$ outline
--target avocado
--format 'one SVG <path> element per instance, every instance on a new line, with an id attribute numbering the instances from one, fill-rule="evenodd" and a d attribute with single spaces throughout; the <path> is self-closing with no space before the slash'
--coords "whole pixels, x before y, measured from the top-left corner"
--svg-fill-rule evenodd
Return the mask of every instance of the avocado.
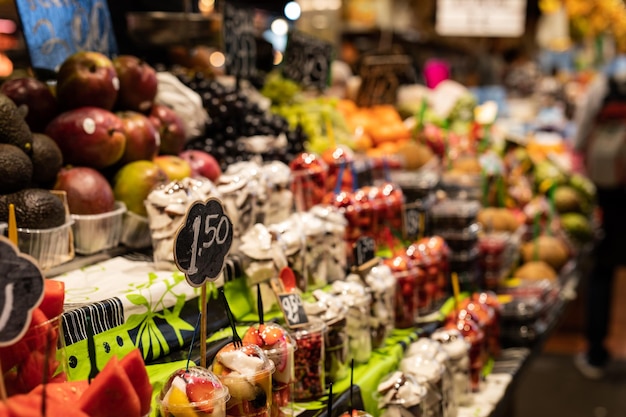
<path id="1" fill-rule="evenodd" d="M 46 188 L 52 188 L 63 163 L 63 156 L 59 147 L 53 139 L 46 135 L 39 133 L 33 133 L 33 145 L 31 159 L 33 166 L 33 182 L 38 186 Z"/>
<path id="2" fill-rule="evenodd" d="M 25 114 L 9 97 L 4 94 L 0 93 L 0 143 L 5 143 L 15 145 L 23 151 L 30 155 L 32 151 L 32 134 L 24 118 Z"/>
<path id="3" fill-rule="evenodd" d="M 62 201 L 48 190 L 35 188 L 28 188 L 14 193 L 0 196 L 0 221 L 8 222 L 8 210 L 9 204 L 13 204 L 15 208 L 16 223 L 19 228 L 42 229 L 47 229 L 63 225 L 66 221 L 66 210 Z"/>
<path id="4" fill-rule="evenodd" d="M 4 143 L 0 143 L 0 194 L 8 194 L 16 192 L 29 186 L 33 175 L 33 165 L 29 157 L 19 148 L 13 145 Z"/>

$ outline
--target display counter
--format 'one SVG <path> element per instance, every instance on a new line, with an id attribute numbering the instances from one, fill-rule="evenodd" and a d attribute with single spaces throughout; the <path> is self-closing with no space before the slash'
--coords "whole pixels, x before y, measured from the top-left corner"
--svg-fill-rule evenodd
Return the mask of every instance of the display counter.
<path id="1" fill-rule="evenodd" d="M 123 355 L 135 347 L 140 348 L 146 361 L 155 396 L 169 375 L 190 361 L 200 363 L 200 353 L 198 341 L 189 349 L 199 314 L 199 290 L 189 286 L 181 272 L 154 270 L 151 260 L 141 253 L 116 253 L 109 258 L 62 273 L 52 278 L 63 281 L 66 286 L 66 311 L 64 315 L 65 350 L 68 362 L 70 379 L 86 379 L 94 367 L 101 369 L 113 355 Z M 569 301 L 574 298 L 581 271 L 576 262 L 559 277 L 562 283 L 558 296 L 542 319 L 543 323 L 538 334 L 522 346 L 505 346 L 500 355 L 486 368 L 480 392 L 472 394 L 472 404 L 459 408 L 459 416 L 499 416 L 506 412 L 515 389 L 516 381 L 533 357 L 541 351 L 543 343 L 559 321 Z M 378 384 L 384 377 L 397 370 L 407 347 L 421 335 L 426 336 L 438 327 L 440 320 L 454 308 L 454 300 L 450 298 L 430 320 L 408 329 L 394 329 L 382 347 L 374 350 L 369 361 L 354 367 L 354 382 L 357 387 L 352 400 L 363 404 L 364 409 L 375 416 L 380 414 L 375 396 Z M 216 352 L 233 338 L 222 303 L 217 299 L 217 287 L 224 285 L 225 293 L 237 321 L 239 334 L 243 334 L 248 326 L 258 321 L 251 295 L 244 278 L 220 278 L 214 285 L 210 284 L 208 293 L 207 364 L 211 361 Z M 327 395 L 314 401 L 294 403 L 294 413 L 306 416 L 324 416 L 327 412 Z M 346 407 L 349 403 L 350 378 L 348 376 L 333 383 L 336 411 Z M 89 348 L 87 316 L 92 318 L 95 352 Z M 266 320 L 278 320 L 281 313 L 276 309 L 266 314 Z M 78 264 L 85 263 L 86 259 L 77 258 L 73 262 Z"/>

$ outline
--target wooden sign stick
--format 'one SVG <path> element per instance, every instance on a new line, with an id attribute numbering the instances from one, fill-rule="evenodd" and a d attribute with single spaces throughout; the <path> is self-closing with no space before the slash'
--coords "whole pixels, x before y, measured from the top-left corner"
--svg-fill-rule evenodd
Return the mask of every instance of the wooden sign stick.
<path id="1" fill-rule="evenodd" d="M 206 332 L 207 316 L 207 283 L 205 282 L 201 287 L 201 321 L 200 328 L 200 356 L 201 354 L 200 363 L 200 367 L 206 368 L 206 342 L 207 336 Z"/>
<path id="2" fill-rule="evenodd" d="M 2 365 L 0 360 L 0 400 L 4 403 L 7 399 L 7 393 L 5 385 L 4 376 L 4 374 L 2 370 Z"/>

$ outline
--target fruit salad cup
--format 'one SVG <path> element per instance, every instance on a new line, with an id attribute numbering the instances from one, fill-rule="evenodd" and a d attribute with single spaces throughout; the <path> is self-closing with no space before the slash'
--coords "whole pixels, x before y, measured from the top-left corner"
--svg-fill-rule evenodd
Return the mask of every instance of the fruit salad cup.
<path id="1" fill-rule="evenodd" d="M 444 327 L 446 330 L 455 329 L 459 331 L 465 340 L 470 346 L 469 352 L 470 368 L 470 379 L 472 392 L 478 392 L 480 388 L 481 375 L 484 364 L 485 337 L 483 331 L 471 316 L 467 310 L 460 310 L 458 315 L 454 314 L 449 317 Z"/>
<path id="2" fill-rule="evenodd" d="M 394 327 L 395 321 L 395 295 L 397 283 L 396 278 L 390 268 L 386 265 L 375 265 L 364 278 L 372 297 L 372 301 L 370 313 L 371 317 L 371 329 L 372 347 L 375 349 L 384 345 L 385 340 Z"/>
<path id="3" fill-rule="evenodd" d="M 229 343 L 217 353 L 212 364 L 212 371 L 229 390 L 230 398 L 226 405 L 226 415 L 230 417 L 269 417 L 272 400 L 272 375 L 274 371 L 274 365 L 261 348 L 253 344 L 244 344 L 238 349 L 233 343 Z"/>
<path id="4" fill-rule="evenodd" d="M 380 212 L 376 215 L 378 220 L 387 226 L 393 231 L 402 232 L 403 225 L 402 221 L 403 215 L 404 196 L 401 189 L 393 184 L 387 182 L 377 186 L 378 193 L 376 199 L 382 203 L 382 204 L 376 206 Z"/>
<path id="5" fill-rule="evenodd" d="M 370 317 L 372 299 L 368 290 L 357 276 L 357 280 L 345 281 L 337 281 L 333 282 L 330 292 L 338 297 L 342 304 L 348 306 L 347 317 L 347 330 L 349 342 L 349 358 L 354 360 L 357 363 L 365 363 L 369 361 L 372 351 Z"/>
<path id="6" fill-rule="evenodd" d="M 396 280 L 395 303 L 395 327 L 400 328 L 409 328 L 413 326 L 418 315 L 419 298 L 418 295 L 418 270 L 412 259 L 407 255 L 403 253 L 399 253 L 393 257 L 383 260 L 384 264 L 390 268 Z"/>
<path id="7" fill-rule="evenodd" d="M 293 334 L 297 344 L 297 350 L 295 353 L 295 369 L 294 400 L 309 400 L 321 397 L 325 392 L 325 354 L 324 343 L 327 326 L 322 320 L 310 316 L 308 324 L 295 330 Z"/>
<path id="8" fill-rule="evenodd" d="M 288 331 L 281 326 L 275 323 L 266 323 L 264 324 L 256 324 L 248 328 L 246 333 L 243 338 L 243 342 L 257 345 L 264 351 L 269 359 L 273 362 L 275 369 L 272 379 L 272 394 L 271 417 L 275 417 L 287 415 L 286 409 L 292 401 L 292 384 L 295 380 L 294 365 L 294 352 L 297 346 Z"/>
<path id="9" fill-rule="evenodd" d="M 322 320 L 326 323 L 328 330 L 324 338 L 325 358 L 325 383 L 329 384 L 344 378 L 348 375 L 349 368 L 348 364 L 349 358 L 349 340 L 347 328 L 347 317 L 348 307 L 342 303 L 338 297 L 320 290 L 316 290 L 312 292 L 317 302 L 304 302 L 304 307 L 306 312 L 309 317 L 316 317 Z"/>
<path id="10" fill-rule="evenodd" d="M 161 417 L 175 417 L 179 416 L 192 417 L 226 417 L 226 404 L 229 399 L 229 391 L 212 372 L 204 368 L 194 366 L 187 369 L 181 369 L 174 372 L 163 387 L 156 400 Z"/>
<path id="11" fill-rule="evenodd" d="M 289 165 L 292 172 L 292 178 L 291 189 L 294 195 L 296 208 L 297 211 L 305 211 L 309 209 L 313 206 L 321 203 L 326 191 L 326 184 L 328 173 L 328 166 L 321 158 L 314 154 L 310 153 L 301 153 L 293 159 Z"/>

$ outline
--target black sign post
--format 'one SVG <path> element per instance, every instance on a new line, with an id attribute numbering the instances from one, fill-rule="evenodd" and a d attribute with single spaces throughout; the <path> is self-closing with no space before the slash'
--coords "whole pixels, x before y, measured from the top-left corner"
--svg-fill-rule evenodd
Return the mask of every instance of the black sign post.
<path id="1" fill-rule="evenodd" d="M 201 366 L 206 367 L 206 312 L 207 308 L 206 291 L 206 282 L 216 280 L 222 271 L 233 240 L 233 226 L 230 218 L 226 215 L 222 203 L 214 198 L 209 198 L 206 202 L 196 201 L 188 210 L 183 224 L 177 233 L 174 246 L 174 257 L 177 267 L 184 273 L 188 283 L 192 286 L 201 288 L 201 344 Z"/>
<path id="2" fill-rule="evenodd" d="M 110 15 L 106 0 L 15 0 L 17 9 L 23 27 L 24 35 L 33 68 L 55 72 L 67 57 L 79 51 L 91 51 L 100 52 L 110 57 L 117 55 L 117 46 Z"/>
<path id="3" fill-rule="evenodd" d="M 305 87 L 312 87 L 323 90 L 327 87 L 330 81 L 331 67 L 333 48 L 330 43 L 297 30 L 290 33 L 285 51 L 285 55 L 282 72 L 284 76 L 295 81 Z"/>
<path id="4" fill-rule="evenodd" d="M 225 64 L 227 74 L 234 76 L 238 79 L 248 79 L 252 77 L 256 74 L 256 55 L 257 55 L 254 24 L 254 10 L 249 8 L 240 8 L 228 2 L 224 4 L 223 21 L 223 29 L 224 49 L 226 61 Z"/>
<path id="5" fill-rule="evenodd" d="M 393 55 L 371 55 L 364 58 L 360 66 L 359 74 L 361 78 L 361 84 L 358 91 L 356 101 L 357 105 L 361 107 L 370 107 L 375 105 L 394 104 L 397 100 L 397 92 L 400 85 L 406 82 L 414 82 L 415 78 L 415 74 L 410 57 L 406 55 L 398 54 Z"/>

